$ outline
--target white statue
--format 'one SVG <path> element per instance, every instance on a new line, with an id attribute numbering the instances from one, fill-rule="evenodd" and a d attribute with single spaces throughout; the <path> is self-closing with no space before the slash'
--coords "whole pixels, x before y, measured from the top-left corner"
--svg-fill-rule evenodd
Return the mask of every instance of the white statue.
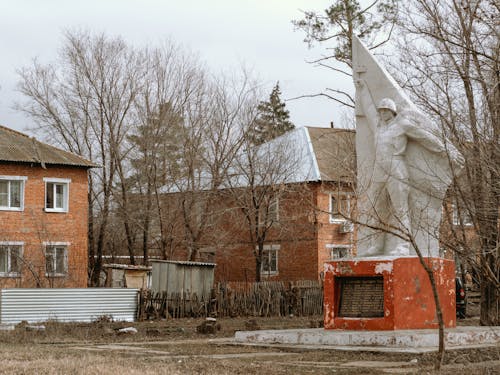
<path id="1" fill-rule="evenodd" d="M 452 170 L 460 161 L 460 156 L 451 145 L 445 145 L 438 135 L 438 128 L 421 113 L 407 97 L 402 90 L 359 41 L 355 39 L 353 43 L 353 66 L 356 89 L 356 101 L 357 133 L 356 137 L 358 164 L 358 208 L 360 225 L 358 231 L 358 256 L 370 256 L 383 255 L 402 256 L 415 255 L 415 250 L 408 240 L 411 237 L 425 256 L 439 256 L 438 232 L 442 208 L 442 200 L 451 181 Z M 451 164 L 449 158 L 450 152 L 453 156 Z"/>

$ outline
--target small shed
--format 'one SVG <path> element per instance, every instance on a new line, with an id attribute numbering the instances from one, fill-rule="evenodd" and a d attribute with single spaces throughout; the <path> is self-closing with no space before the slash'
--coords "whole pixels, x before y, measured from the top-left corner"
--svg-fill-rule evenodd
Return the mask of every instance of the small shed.
<path id="1" fill-rule="evenodd" d="M 151 271 L 151 266 L 117 264 L 107 264 L 102 266 L 105 273 L 105 279 L 104 286 L 114 288 L 130 288 L 145 289 L 149 287 L 149 278 L 148 276 Z"/>
<path id="2" fill-rule="evenodd" d="M 183 261 L 157 260 L 151 260 L 152 272 L 151 290 L 156 293 L 163 292 L 170 296 L 173 293 L 179 293 L 180 295 L 196 293 L 199 298 L 204 297 L 208 297 L 213 286 L 215 263 L 210 263 Z"/>

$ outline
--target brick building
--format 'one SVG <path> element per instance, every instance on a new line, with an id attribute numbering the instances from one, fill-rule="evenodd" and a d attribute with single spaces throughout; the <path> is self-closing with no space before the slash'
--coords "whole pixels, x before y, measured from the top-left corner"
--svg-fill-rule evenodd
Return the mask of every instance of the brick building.
<path id="1" fill-rule="evenodd" d="M 300 154 L 300 163 L 295 174 L 285 181 L 285 187 L 277 188 L 283 191 L 274 202 L 274 220 L 265 241 L 261 274 L 262 280 L 281 280 L 286 281 L 319 279 L 322 275 L 324 261 L 352 254 L 355 234 L 353 226 L 348 219 L 351 215 L 354 207 L 355 155 L 355 133 L 349 130 L 326 128 L 304 127 L 295 130 L 283 136 L 292 139 L 290 146 L 295 154 Z M 254 281 L 256 272 L 252 246 L 248 241 L 248 227 L 237 214 L 223 218 L 222 222 L 227 226 L 229 222 L 233 229 L 230 236 L 218 246 L 215 253 L 216 280 L 245 281 Z"/>
<path id="2" fill-rule="evenodd" d="M 304 127 L 296 129 L 280 137 L 279 142 L 286 142 L 286 148 L 299 159 L 292 172 L 282 181 L 273 186 L 276 191 L 270 210 L 272 224 L 265 238 L 261 276 L 263 280 L 312 280 L 321 278 L 324 262 L 333 258 L 352 254 L 355 234 L 353 226 L 348 220 L 354 207 L 353 197 L 355 176 L 355 132 L 350 130 L 327 128 Z M 198 241 L 199 247 L 196 258 L 191 260 L 216 263 L 215 274 L 216 281 L 255 281 L 256 265 L 254 254 L 255 244 L 249 237 L 249 226 L 242 211 L 234 190 L 221 189 L 217 192 L 199 192 L 196 199 L 208 199 L 211 203 L 204 214 L 209 216 L 207 228 Z M 187 245 L 182 241 L 183 235 L 182 214 L 175 209 L 185 193 L 167 193 L 163 198 L 167 212 L 174 217 L 166 221 L 176 224 L 171 237 L 180 240 L 175 247 L 175 251 L 168 258 L 178 260 L 188 260 Z M 245 194 L 246 185 L 241 183 L 241 195 Z"/>
<path id="3" fill-rule="evenodd" d="M 276 187 L 279 193 L 272 206 L 273 223 L 264 242 L 264 258 L 261 267 L 262 280 L 280 280 L 285 281 L 318 279 L 322 277 L 324 262 L 337 258 L 355 254 L 356 227 L 347 219 L 356 213 L 354 194 L 356 177 L 355 132 L 351 130 L 325 128 L 303 127 L 282 136 L 291 140 L 288 144 L 293 153 L 300 154 L 300 162 L 295 173 L 281 186 Z M 221 188 L 214 199 L 213 192 L 189 193 L 191 199 L 202 201 L 206 198 L 211 201 L 210 207 L 193 205 L 196 217 L 203 208 L 210 221 L 205 231 L 198 239 L 198 253 L 193 260 L 216 263 L 215 274 L 216 281 L 255 281 L 256 267 L 254 253 L 255 243 L 249 240 L 248 226 L 234 195 Z M 449 197 L 444 206 L 443 222 L 440 229 L 442 242 L 442 256 L 452 259 L 455 252 L 445 250 L 465 247 L 456 243 L 457 238 L 464 238 L 473 248 L 477 248 L 475 232 L 470 217 L 453 202 L 453 198 Z M 185 193 L 176 192 L 164 194 L 165 209 L 172 217 L 165 221 L 173 224 L 170 235 L 173 252 L 167 254 L 156 253 L 157 257 L 179 260 L 189 259 L 182 220 L 183 213 L 178 208 L 181 201 L 186 201 Z M 241 195 L 245 194 L 245 187 L 241 186 Z"/>
<path id="4" fill-rule="evenodd" d="M 16 131 L 0 126 L 0 288 L 17 287 L 87 287 L 88 221 L 88 169 L 97 166 L 78 156 L 45 144 Z"/>

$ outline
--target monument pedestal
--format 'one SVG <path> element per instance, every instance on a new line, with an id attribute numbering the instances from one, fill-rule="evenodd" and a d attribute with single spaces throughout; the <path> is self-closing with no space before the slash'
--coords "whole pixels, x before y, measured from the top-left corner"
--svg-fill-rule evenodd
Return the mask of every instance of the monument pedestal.
<path id="1" fill-rule="evenodd" d="M 438 327 L 437 315 L 431 286 L 428 276 L 417 257 L 381 257 L 331 261 L 325 264 L 324 293 L 324 329 L 367 330 L 429 329 Z M 456 326 L 455 271 L 454 262 L 441 258 L 423 258 L 433 269 L 445 326 L 449 328 Z"/>

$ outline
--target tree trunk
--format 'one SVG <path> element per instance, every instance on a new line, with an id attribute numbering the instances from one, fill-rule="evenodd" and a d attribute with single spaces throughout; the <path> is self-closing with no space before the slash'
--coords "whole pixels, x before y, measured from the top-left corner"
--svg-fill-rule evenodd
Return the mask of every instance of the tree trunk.
<path id="1" fill-rule="evenodd" d="M 102 220 L 99 232 L 96 249 L 96 258 L 92 274 L 92 286 L 99 286 L 100 273 L 102 268 L 102 258 L 104 249 L 104 245 L 107 227 L 109 215 L 109 192 L 105 192 L 104 205 L 102 213 Z"/>
<path id="2" fill-rule="evenodd" d="M 261 281 L 261 277 L 262 259 L 264 245 L 263 242 L 259 241 L 257 245 L 257 251 L 256 258 L 255 279 L 256 283 Z"/>
<path id="3" fill-rule="evenodd" d="M 426 262 L 421 252 L 413 238 L 409 238 L 412 244 L 422 266 L 425 270 L 428 276 L 431 286 L 436 309 L 436 314 L 438 322 L 438 336 L 439 340 L 437 358 L 435 364 L 435 369 L 439 371 L 442 365 L 444 358 L 445 353 L 444 330 L 444 323 L 442 311 L 435 279 L 432 264 L 430 265 Z"/>
<path id="4" fill-rule="evenodd" d="M 482 280 L 480 288 L 481 293 L 480 312 L 480 324 L 484 326 L 496 326 L 500 325 L 500 294 L 498 289 L 494 283 L 489 280 Z"/>
<path id="5" fill-rule="evenodd" d="M 256 258 L 256 263 L 255 276 L 255 280 L 256 282 L 260 282 L 261 280 L 261 263 L 262 263 L 260 259 L 258 258 Z"/>
<path id="6" fill-rule="evenodd" d="M 88 286 L 92 286 L 92 277 L 95 266 L 95 255 L 94 222 L 94 214 L 92 198 L 92 178 L 89 173 L 89 191 L 87 195 L 88 205 L 89 209 L 88 214 L 88 283 L 87 281 Z"/>
<path id="7" fill-rule="evenodd" d="M 148 247 L 149 245 L 149 234 L 150 218 L 148 213 L 145 218 L 143 232 L 143 242 L 142 246 L 143 254 L 143 264 L 146 265 L 149 259 L 149 251 Z"/>

